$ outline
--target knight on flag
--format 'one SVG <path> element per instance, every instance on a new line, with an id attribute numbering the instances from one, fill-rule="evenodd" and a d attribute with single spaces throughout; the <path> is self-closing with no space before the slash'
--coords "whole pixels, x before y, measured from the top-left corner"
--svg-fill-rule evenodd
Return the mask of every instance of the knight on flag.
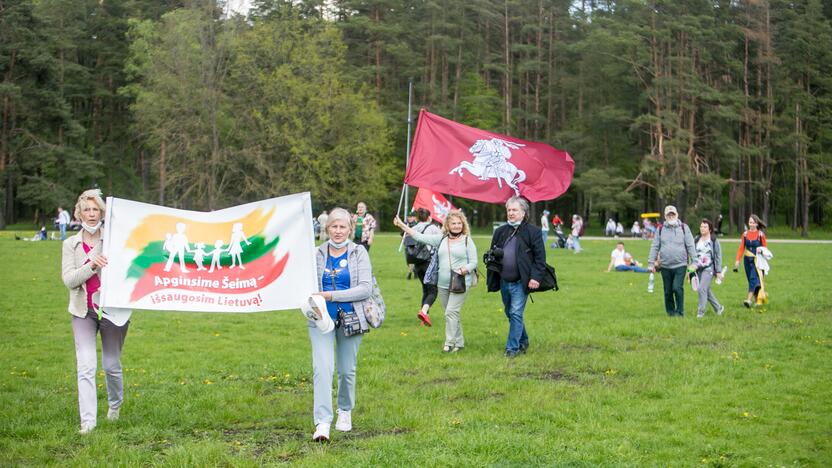
<path id="1" fill-rule="evenodd" d="M 532 202 L 557 198 L 567 190 L 572 180 L 575 163 L 568 153 L 543 143 L 527 141 L 467 126 L 430 113 L 421 109 L 405 179 L 407 184 L 484 202 L 501 203 L 516 195 L 522 196 Z"/>

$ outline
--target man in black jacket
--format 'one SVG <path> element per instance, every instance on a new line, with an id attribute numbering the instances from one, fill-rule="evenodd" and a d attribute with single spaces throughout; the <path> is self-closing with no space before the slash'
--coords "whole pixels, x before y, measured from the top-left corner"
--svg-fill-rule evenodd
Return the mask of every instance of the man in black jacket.
<path id="1" fill-rule="evenodd" d="M 545 271 L 545 262 L 546 256 L 540 228 L 531 224 L 525 219 L 530 205 L 524 198 L 515 196 L 506 201 L 507 224 L 497 229 L 492 237 L 491 250 L 496 260 L 488 264 L 487 283 L 489 292 L 501 291 L 505 313 L 509 321 L 509 332 L 504 356 L 512 358 L 519 353 L 525 353 L 529 345 L 529 339 L 525 328 L 523 316 L 528 294 L 539 287 Z"/>

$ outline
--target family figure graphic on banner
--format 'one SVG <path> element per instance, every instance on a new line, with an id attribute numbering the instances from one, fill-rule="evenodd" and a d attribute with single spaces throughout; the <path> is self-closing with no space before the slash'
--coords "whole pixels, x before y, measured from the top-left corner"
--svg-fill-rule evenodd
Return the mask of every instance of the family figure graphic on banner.
<path id="1" fill-rule="evenodd" d="M 191 248 L 188 238 L 185 233 L 187 227 L 185 223 L 180 222 L 175 225 L 176 234 L 167 233 L 163 246 L 163 251 L 167 253 L 168 259 L 164 269 L 165 273 L 170 271 L 174 262 L 178 258 L 180 273 L 189 273 L 186 264 L 186 253 L 193 253 L 192 260 L 198 271 L 206 270 L 203 264 L 205 257 L 210 253 L 205 250 L 205 242 L 198 242 L 194 244 L 195 248 Z M 229 268 L 238 267 L 245 271 L 242 260 L 243 244 L 252 245 L 243 231 L 243 223 L 233 223 L 229 246 L 226 250 L 222 239 L 215 240 L 214 249 L 210 252 L 211 260 L 210 266 L 207 270 L 211 273 L 216 269 L 222 270 L 221 259 L 221 253 L 226 252 L 231 256 L 231 264 Z"/>

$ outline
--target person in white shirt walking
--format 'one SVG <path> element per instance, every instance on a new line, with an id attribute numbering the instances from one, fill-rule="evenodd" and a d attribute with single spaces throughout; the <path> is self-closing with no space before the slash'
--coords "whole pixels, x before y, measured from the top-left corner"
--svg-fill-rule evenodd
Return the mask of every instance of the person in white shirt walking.
<path id="1" fill-rule="evenodd" d="M 549 228 L 548 215 L 551 213 L 547 210 L 544 210 L 540 220 L 540 224 L 544 246 L 548 245 L 548 238 Z"/>
<path id="2" fill-rule="evenodd" d="M 57 219 L 60 232 L 60 238 L 62 241 L 66 239 L 66 232 L 67 228 L 71 221 L 69 213 L 61 207 L 57 208 L 58 213 L 58 217 Z"/>

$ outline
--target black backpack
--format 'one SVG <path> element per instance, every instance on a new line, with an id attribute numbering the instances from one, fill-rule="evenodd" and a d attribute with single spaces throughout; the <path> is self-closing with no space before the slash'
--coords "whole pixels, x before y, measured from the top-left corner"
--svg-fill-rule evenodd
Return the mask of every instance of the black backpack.
<path id="1" fill-rule="evenodd" d="M 431 259 L 432 253 L 427 245 L 417 242 L 412 237 L 408 236 L 404 239 L 406 263 L 411 264 L 419 264 L 427 262 Z M 423 234 L 429 225 L 426 225 L 421 232 Z"/>

